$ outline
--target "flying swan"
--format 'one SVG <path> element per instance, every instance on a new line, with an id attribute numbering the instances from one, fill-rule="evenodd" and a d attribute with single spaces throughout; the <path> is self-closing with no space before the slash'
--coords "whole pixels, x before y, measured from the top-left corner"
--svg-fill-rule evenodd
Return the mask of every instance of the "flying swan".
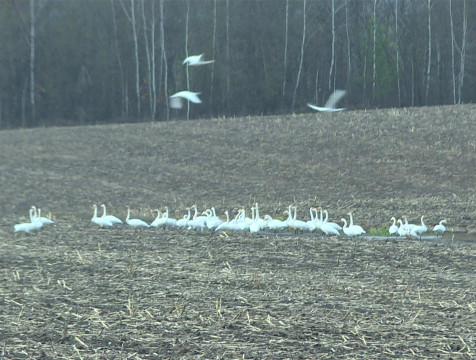
<path id="1" fill-rule="evenodd" d="M 335 112 L 345 110 L 345 108 L 337 108 L 335 107 L 336 105 L 342 97 L 346 94 L 346 90 L 335 90 L 333 94 L 331 94 L 324 106 L 325 107 L 319 107 L 315 105 L 308 103 L 307 106 L 314 110 L 322 112 Z"/>
<path id="2" fill-rule="evenodd" d="M 195 92 L 184 90 L 186 91 L 180 91 L 170 96 L 170 107 L 176 109 L 180 109 L 183 107 L 184 101 L 185 100 L 198 104 L 198 103 L 202 103 L 201 99 L 197 96 L 201 93 L 197 92 Z"/>

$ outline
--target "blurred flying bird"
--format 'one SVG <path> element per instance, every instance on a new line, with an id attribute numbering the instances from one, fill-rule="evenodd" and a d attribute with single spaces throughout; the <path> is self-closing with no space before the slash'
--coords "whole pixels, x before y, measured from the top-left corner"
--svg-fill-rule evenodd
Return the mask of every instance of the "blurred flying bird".
<path id="1" fill-rule="evenodd" d="M 209 60 L 207 61 L 203 60 L 204 53 L 203 55 L 203 53 L 199 55 L 193 55 L 186 58 L 183 62 L 183 64 L 187 64 L 189 66 L 197 66 L 209 64 L 214 62 L 214 60 Z"/>
<path id="2" fill-rule="evenodd" d="M 179 109 L 183 107 L 183 105 L 184 99 L 189 101 L 193 103 L 200 103 L 202 102 L 200 98 L 197 96 L 201 93 L 197 92 L 185 91 L 180 91 L 170 96 L 170 107 L 175 109 Z"/>
<path id="3" fill-rule="evenodd" d="M 308 106 L 312 109 L 322 112 L 333 112 L 345 110 L 345 108 L 336 108 L 335 106 L 346 93 L 346 91 L 344 90 L 335 90 L 333 94 L 331 94 L 329 98 L 325 104 L 324 107 L 320 107 L 313 105 L 309 103 L 306 105 Z"/>

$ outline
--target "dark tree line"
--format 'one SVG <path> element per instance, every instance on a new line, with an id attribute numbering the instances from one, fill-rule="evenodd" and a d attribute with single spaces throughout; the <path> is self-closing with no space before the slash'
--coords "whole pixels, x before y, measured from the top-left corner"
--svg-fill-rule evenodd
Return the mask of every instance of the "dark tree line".
<path id="1" fill-rule="evenodd" d="M 349 92 L 342 102 L 347 108 L 418 106 L 470 102 L 476 98 L 475 73 L 474 20 L 476 16 L 476 2 L 467 0 L 204 0 L 93 0 L 71 1 L 45 0 L 2 0 L 0 4 L 0 128 L 148 120 L 163 121 L 176 118 L 190 118 L 253 114 L 270 114 L 308 111 L 307 102 L 322 104 L 334 89 L 345 89 Z M 179 110 L 169 109 L 168 98 L 174 92 L 187 89 L 200 92 L 203 103 Z M 182 63 L 186 55 L 201 54 L 216 61 L 206 66 L 186 68 Z"/>

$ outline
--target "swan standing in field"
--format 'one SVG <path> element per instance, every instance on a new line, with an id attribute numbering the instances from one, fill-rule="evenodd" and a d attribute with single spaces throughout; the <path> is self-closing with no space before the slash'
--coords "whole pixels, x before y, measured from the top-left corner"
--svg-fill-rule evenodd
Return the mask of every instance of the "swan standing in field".
<path id="1" fill-rule="evenodd" d="M 356 232 L 360 232 L 360 234 L 365 234 L 366 232 L 362 227 L 358 225 L 354 225 L 353 222 L 352 214 L 350 211 L 348 214 L 350 217 L 350 221 L 349 228 L 353 229 L 352 231 Z"/>
<path id="2" fill-rule="evenodd" d="M 299 220 L 297 220 L 297 207 L 295 206 L 291 207 L 294 209 L 294 214 L 292 226 L 297 232 L 301 231 L 302 232 L 306 230 L 309 230 L 309 227 L 307 223 L 303 221 Z"/>
<path id="3" fill-rule="evenodd" d="M 113 224 L 123 224 L 122 220 L 121 220 L 115 216 L 111 215 L 107 215 L 106 205 L 105 204 L 101 204 L 101 206 L 103 209 L 103 213 L 102 218 L 109 221 Z"/>
<path id="4" fill-rule="evenodd" d="M 94 211 L 94 213 L 92 218 L 91 221 L 92 222 L 100 226 L 101 227 L 112 227 L 113 225 L 113 223 L 109 220 L 101 218 L 103 217 L 98 217 L 97 214 L 97 205 L 95 204 L 93 205 Z"/>
<path id="5" fill-rule="evenodd" d="M 328 222 L 328 214 L 327 210 L 324 210 L 325 216 L 324 223 L 326 223 L 331 226 L 335 228 L 337 230 L 342 230 L 342 227 L 336 223 L 332 222 Z"/>
<path id="6" fill-rule="evenodd" d="M 336 105 L 340 100 L 346 93 L 346 91 L 344 90 L 335 90 L 333 94 L 331 94 L 324 106 L 325 107 L 319 107 L 315 105 L 308 103 L 307 106 L 314 110 L 322 112 L 335 112 L 345 110 L 345 108 L 336 108 Z"/>
<path id="7" fill-rule="evenodd" d="M 357 236 L 361 235 L 362 233 L 360 229 L 363 229 L 359 226 L 353 225 L 352 227 L 348 226 L 347 227 L 347 222 L 345 218 L 343 218 L 340 220 L 344 223 L 343 230 L 344 234 L 350 237 Z"/>
<path id="8" fill-rule="evenodd" d="M 403 216 L 404 222 L 403 227 L 405 230 L 409 230 L 410 231 L 415 227 L 418 225 L 408 223 L 407 217 L 405 216 Z"/>
<path id="9" fill-rule="evenodd" d="M 407 230 L 405 228 L 403 223 L 401 219 L 398 219 L 397 223 L 401 224 L 400 225 L 398 228 L 397 232 L 400 237 L 406 236 L 405 235 Z"/>
<path id="10" fill-rule="evenodd" d="M 214 230 L 215 231 L 224 231 L 229 229 L 230 222 L 229 213 L 227 209 L 225 212 L 226 220 L 217 226 Z"/>
<path id="11" fill-rule="evenodd" d="M 177 225 L 177 220 L 169 217 L 169 210 L 168 206 L 166 206 L 166 210 L 163 216 L 166 219 L 165 224 L 166 226 L 171 227 L 176 227 Z"/>
<path id="12" fill-rule="evenodd" d="M 265 215 L 264 218 L 267 224 L 266 227 L 269 229 L 274 231 L 275 232 L 286 229 L 288 226 L 285 222 L 277 219 L 273 219 L 270 215 Z"/>
<path id="13" fill-rule="evenodd" d="M 14 226 L 14 232 L 21 232 L 30 233 L 30 231 L 32 231 L 40 229 L 43 225 L 43 224 L 37 221 L 36 221 L 33 211 L 34 213 L 33 206 L 29 211 L 30 222 L 26 223 L 22 223 L 16 224 Z"/>
<path id="14" fill-rule="evenodd" d="M 185 214 L 183 218 L 176 221 L 176 226 L 179 227 L 185 227 L 187 226 L 191 216 L 190 208 L 188 206 L 186 209 L 188 212 L 186 216 Z"/>
<path id="15" fill-rule="evenodd" d="M 183 61 L 183 64 L 187 64 L 187 66 L 199 66 L 213 63 L 216 60 L 203 60 L 204 54 L 203 52 L 202 54 L 189 56 Z"/>
<path id="16" fill-rule="evenodd" d="M 421 225 L 415 226 L 411 231 L 415 232 L 416 234 L 420 236 L 420 240 L 422 234 L 428 231 L 428 229 L 426 225 L 424 223 L 424 216 L 421 216 Z"/>
<path id="17" fill-rule="evenodd" d="M 50 219 L 46 217 L 42 217 L 41 214 L 41 208 L 38 208 L 38 209 L 34 206 L 32 206 L 34 213 L 35 221 L 39 222 L 44 225 L 54 224 L 54 222 Z"/>
<path id="18" fill-rule="evenodd" d="M 398 234 L 398 227 L 396 225 L 396 219 L 397 218 L 393 217 L 389 220 L 393 221 L 393 223 L 389 228 L 389 233 L 390 235 L 394 235 Z"/>
<path id="19" fill-rule="evenodd" d="M 222 224 L 223 222 L 217 215 L 216 217 L 215 209 L 213 206 L 211 209 L 207 209 L 206 212 L 207 215 L 206 226 L 209 230 L 215 230 L 218 226 Z"/>
<path id="20" fill-rule="evenodd" d="M 433 228 L 433 232 L 437 233 L 437 238 L 439 233 L 442 237 L 444 235 L 442 234 L 446 231 L 446 227 L 442 224 L 446 224 L 446 220 L 441 220 L 437 226 L 436 224 Z"/>
<path id="21" fill-rule="evenodd" d="M 131 207 L 127 206 L 127 213 L 126 222 L 129 226 L 141 228 L 140 227 L 149 227 L 151 226 L 144 221 L 140 219 L 130 219 L 130 208 Z"/>
<path id="22" fill-rule="evenodd" d="M 165 217 L 165 213 L 162 217 L 161 211 L 158 209 L 156 209 L 152 211 L 155 212 L 157 212 L 157 215 L 153 222 L 149 225 L 152 227 L 159 227 L 164 226 L 165 228 L 167 218 Z"/>
<path id="23" fill-rule="evenodd" d="M 252 213 L 253 218 L 254 218 L 252 222 L 249 226 L 250 233 L 254 234 L 259 232 L 261 229 L 260 222 L 258 221 L 257 212 L 252 206 Z"/>
<path id="24" fill-rule="evenodd" d="M 184 100 L 187 100 L 193 103 L 202 103 L 201 99 L 197 96 L 201 93 L 197 92 L 185 91 L 180 91 L 170 96 L 170 107 L 172 108 L 179 109 L 183 107 Z"/>

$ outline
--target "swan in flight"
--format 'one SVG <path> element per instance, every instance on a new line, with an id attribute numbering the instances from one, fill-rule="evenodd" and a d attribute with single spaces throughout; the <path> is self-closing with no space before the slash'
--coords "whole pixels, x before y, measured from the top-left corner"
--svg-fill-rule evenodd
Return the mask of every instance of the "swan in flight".
<path id="1" fill-rule="evenodd" d="M 398 229 L 399 229 L 397 225 L 396 224 L 396 219 L 397 218 L 393 217 L 389 220 L 393 221 L 393 223 L 389 228 L 389 234 L 392 235 L 398 234 Z"/>
<path id="2" fill-rule="evenodd" d="M 197 92 L 185 91 L 180 91 L 170 96 L 170 107 L 175 109 L 179 109 L 183 107 L 184 100 L 187 100 L 193 103 L 202 103 L 201 99 L 197 96 L 201 93 Z"/>
<path id="3" fill-rule="evenodd" d="M 105 204 L 101 204 L 101 206 L 103 209 L 103 214 L 101 218 L 105 219 L 109 221 L 113 224 L 123 224 L 122 220 L 121 220 L 115 216 L 111 215 L 107 215 L 106 205 Z"/>
<path id="4" fill-rule="evenodd" d="M 139 219 L 130 219 L 130 208 L 131 207 L 127 206 L 127 212 L 126 223 L 131 226 L 134 227 L 149 227 L 151 226 L 144 221 Z"/>
<path id="5" fill-rule="evenodd" d="M 446 220 L 441 220 L 438 225 L 435 225 L 433 229 L 433 232 L 437 232 L 437 238 L 439 233 L 440 234 L 443 236 L 443 234 L 446 230 L 446 227 L 442 224 L 446 224 Z"/>
<path id="6" fill-rule="evenodd" d="M 103 217 L 98 217 L 97 214 L 97 205 L 95 204 L 93 205 L 94 211 L 94 213 L 92 218 L 91 221 L 92 222 L 100 226 L 101 227 L 112 227 L 113 225 L 113 223 L 109 220 L 101 218 Z"/>
<path id="7" fill-rule="evenodd" d="M 346 93 L 346 91 L 344 90 L 335 90 L 333 94 L 331 94 L 324 106 L 325 107 L 319 107 L 315 105 L 308 103 L 307 106 L 314 110 L 322 112 L 335 112 L 345 110 L 345 108 L 336 108 L 336 105 L 340 100 Z"/>
<path id="8" fill-rule="evenodd" d="M 189 56 L 183 61 L 183 64 L 187 64 L 187 66 L 199 66 L 213 63 L 215 60 L 203 60 L 204 54 L 203 52 L 202 54 Z"/>

